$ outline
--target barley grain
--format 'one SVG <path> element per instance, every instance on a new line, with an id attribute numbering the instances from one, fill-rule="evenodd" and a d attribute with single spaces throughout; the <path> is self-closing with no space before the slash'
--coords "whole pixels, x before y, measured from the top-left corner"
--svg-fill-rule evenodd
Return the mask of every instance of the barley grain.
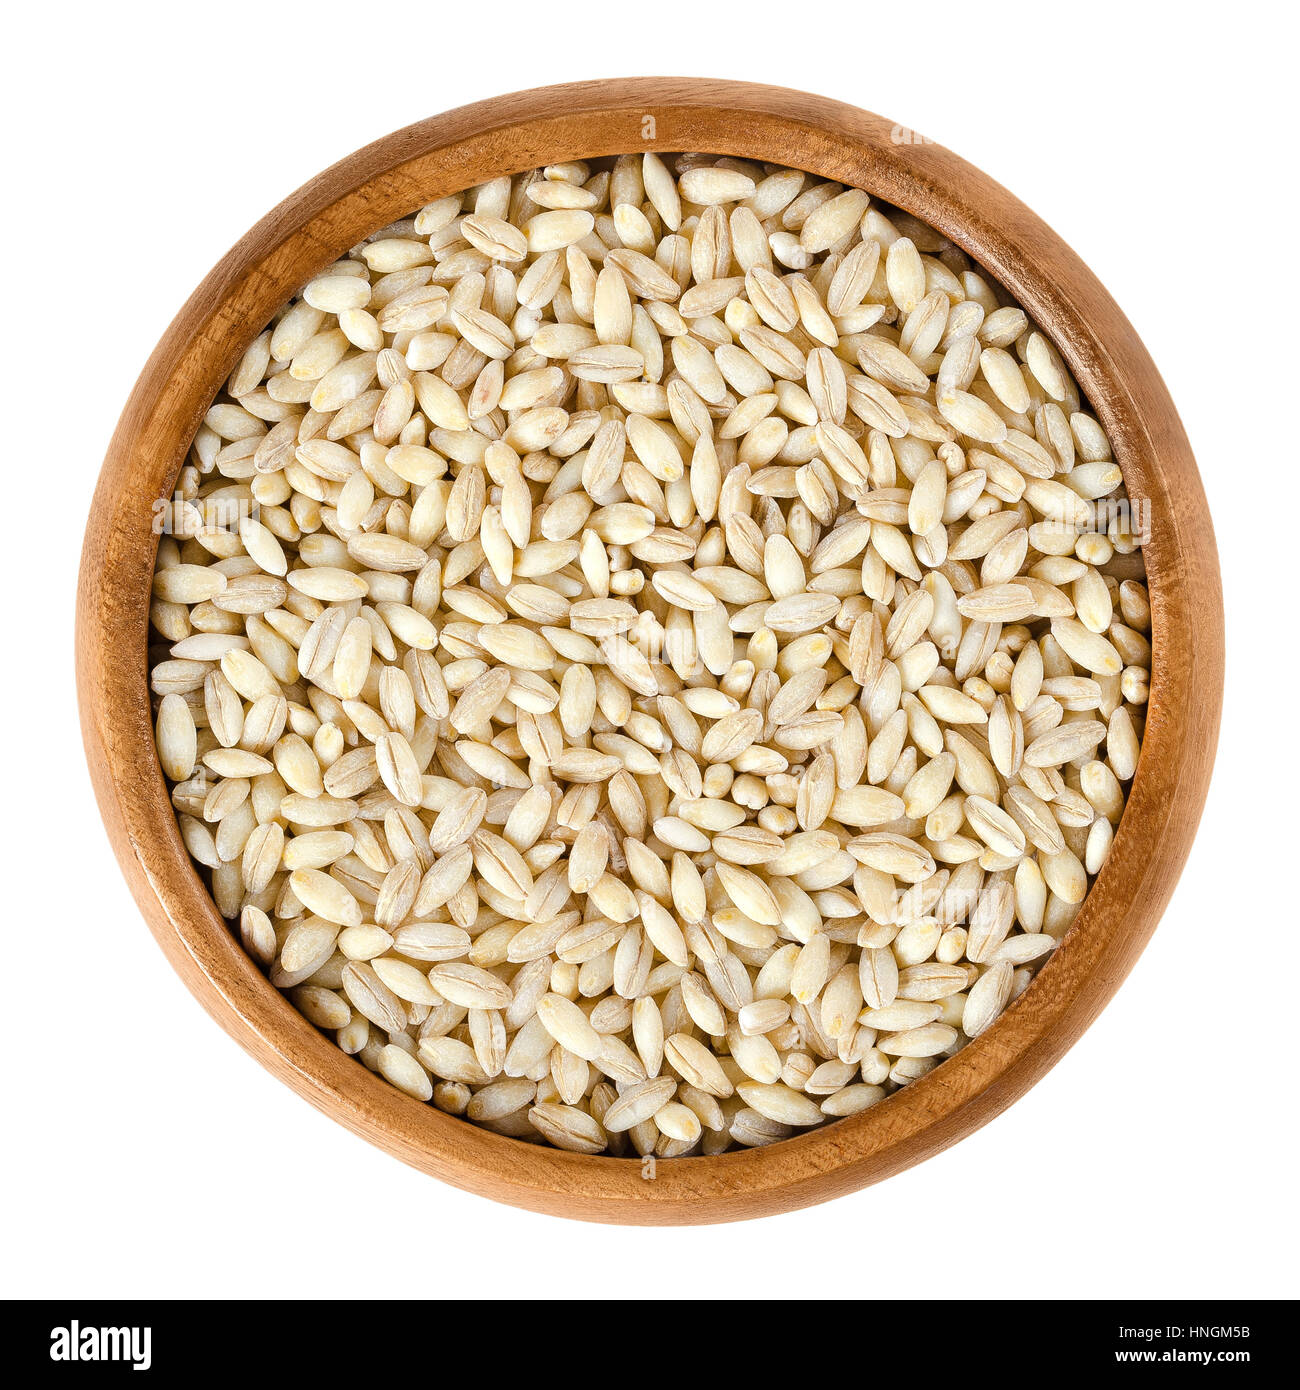
<path id="1" fill-rule="evenodd" d="M 1122 472 L 1054 346 L 938 233 L 848 187 L 735 159 L 650 154 L 538 170 L 432 203 L 316 276 L 244 353 L 196 436 L 154 575 L 156 743 L 185 842 L 247 949 L 314 1024 L 417 1102 L 574 1153 L 716 1153 L 866 1110 L 993 1026 L 1064 933 L 1107 856 L 1137 764 L 1149 696 L 1151 608 L 1128 537 L 1093 517 L 1124 497 Z"/>

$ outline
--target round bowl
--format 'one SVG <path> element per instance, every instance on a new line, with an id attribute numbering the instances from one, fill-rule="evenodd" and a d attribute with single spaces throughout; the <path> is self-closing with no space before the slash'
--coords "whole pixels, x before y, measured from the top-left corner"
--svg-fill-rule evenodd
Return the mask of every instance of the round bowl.
<path id="1" fill-rule="evenodd" d="M 1086 266 L 1054 233 L 1001 186 L 940 146 L 860 109 L 790 90 L 721 81 L 653 78 L 557 86 L 470 105 L 402 129 L 351 155 L 298 190 L 254 227 L 209 274 L 178 315 L 143 370 L 111 443 L 94 498 L 82 556 L 77 617 L 78 682 L 83 736 L 101 811 L 122 868 L 154 935 L 193 994 L 242 1047 L 318 1108 L 399 1158 L 446 1182 L 504 1202 L 574 1218 L 627 1223 L 703 1223 L 747 1218 L 812 1204 L 879 1181 L 945 1148 L 1001 1112 L 1060 1059 L 1108 1001 L 1151 936 L 1187 856 L 1207 791 L 1220 715 L 1223 668 L 1222 604 L 1214 535 L 1194 459 L 1168 392 L 1133 328 Z M 276 309 L 315 274 L 370 232 L 437 198 L 496 176 L 553 163 L 648 149 L 722 153 L 789 165 L 862 188 L 934 225 L 998 279 L 1051 335 L 1108 432 L 1130 496 L 1150 505 L 1151 537 L 1146 549 L 1154 651 L 1148 720 L 1139 765 L 1111 852 L 1073 927 L 1033 983 L 993 1027 L 935 1070 L 870 1110 L 765 1148 L 659 1162 L 576 1155 L 495 1135 L 408 1098 L 339 1050 L 270 984 L 225 925 L 184 849 L 155 752 L 146 671 L 148 604 L 156 551 L 154 502 L 169 496 L 195 430 L 221 382 Z"/>

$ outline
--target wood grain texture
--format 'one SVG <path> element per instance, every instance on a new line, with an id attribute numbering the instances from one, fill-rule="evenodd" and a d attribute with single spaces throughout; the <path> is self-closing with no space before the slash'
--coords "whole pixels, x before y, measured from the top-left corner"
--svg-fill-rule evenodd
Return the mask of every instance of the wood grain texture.
<path id="1" fill-rule="evenodd" d="M 114 435 L 95 494 L 85 540 L 78 596 L 77 657 L 83 738 L 104 821 L 129 884 L 156 938 L 195 996 L 236 1040 L 303 1097 L 359 1134 L 435 1177 L 500 1201 L 581 1219 L 660 1224 L 738 1220 L 812 1204 L 880 1180 L 945 1148 L 1001 1112 L 1061 1057 L 1106 1004 L 1155 929 L 1188 853 L 1208 787 L 1219 722 L 1223 669 L 1222 604 L 1214 535 L 1194 459 L 1168 392 L 1135 332 L 1094 276 L 1057 236 L 1001 186 L 937 144 L 894 143 L 891 122 L 848 106 L 784 89 L 702 80 L 652 78 L 552 87 L 464 107 L 394 133 L 348 157 L 293 194 L 247 234 L 191 296 L 147 363 Z M 658 1163 L 654 1180 L 643 1180 L 639 1160 L 577 1156 L 496 1136 L 409 1099 L 347 1057 L 303 1019 L 258 971 L 222 922 L 182 846 L 154 750 L 146 677 L 147 603 L 157 541 L 151 530 L 153 502 L 170 494 L 189 441 L 221 381 L 279 304 L 367 233 L 431 200 L 494 176 L 549 163 L 653 148 L 735 154 L 795 166 L 863 188 L 937 226 L 1005 284 L 1052 336 L 1109 432 L 1131 497 L 1150 500 L 1153 533 L 1146 554 L 1153 614 L 1154 665 L 1148 723 L 1139 767 L 1113 849 L 1072 930 L 1031 987 L 991 1029 L 942 1066 L 871 1110 L 769 1148 Z"/>

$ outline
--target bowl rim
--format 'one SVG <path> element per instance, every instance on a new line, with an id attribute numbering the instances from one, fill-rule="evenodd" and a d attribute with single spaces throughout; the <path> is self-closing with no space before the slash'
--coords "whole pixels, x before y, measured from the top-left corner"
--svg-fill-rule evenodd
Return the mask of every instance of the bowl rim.
<path id="1" fill-rule="evenodd" d="M 1152 934 L 1188 854 L 1207 791 L 1219 724 L 1223 673 L 1223 616 L 1217 557 L 1209 512 L 1189 444 L 1165 386 L 1135 331 L 1086 266 L 1051 230 L 1000 185 L 938 144 L 867 111 L 799 91 L 712 79 L 636 78 L 537 88 L 462 107 L 386 135 L 319 174 L 258 222 L 203 280 L 158 344 L 135 386 L 109 447 L 90 511 L 79 578 L 76 646 L 81 725 L 97 799 L 117 857 L 151 930 L 190 990 L 235 1040 L 316 1107 L 409 1164 L 464 1189 L 534 1210 L 590 1220 L 654 1224 L 735 1220 L 806 1206 L 883 1179 L 947 1147 L 1000 1113 L 1062 1057 L 1117 989 Z M 1131 496 L 1149 501 L 1152 539 L 1146 549 L 1154 657 L 1147 727 L 1137 773 L 1108 859 L 1072 927 L 1028 989 L 982 1037 L 873 1109 L 760 1149 L 658 1162 L 572 1154 L 499 1136 L 406 1097 L 341 1052 L 270 984 L 226 927 L 184 849 L 156 757 L 147 684 L 148 593 L 158 538 L 152 527 L 154 502 L 169 495 L 197 425 L 238 356 L 284 300 L 365 235 L 433 199 L 495 176 L 562 161 L 649 150 L 693 150 L 785 164 L 858 186 L 934 225 L 1008 288 L 1052 338 L 1108 432 Z"/>

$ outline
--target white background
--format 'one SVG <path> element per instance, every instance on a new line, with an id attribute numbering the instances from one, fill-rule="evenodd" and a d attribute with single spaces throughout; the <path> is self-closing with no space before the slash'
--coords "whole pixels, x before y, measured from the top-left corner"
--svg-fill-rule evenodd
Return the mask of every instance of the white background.
<path id="1" fill-rule="evenodd" d="M 5 1254 L 0 1289 L 6 1296 L 335 1296 L 355 1286 L 360 1229 L 387 1251 L 372 1292 L 388 1296 L 723 1297 L 894 1297 L 907 1288 L 993 1298 L 1294 1296 L 1295 1172 L 1295 792 L 1295 144 L 1286 6 L 998 5 L 661 1 L 651 6 L 262 3 L 32 6 L 10 18 L 2 303 L 5 641 L 3 790 L 6 895 L 0 977 L 6 1131 L 0 1162 Z M 1221 547 L 1230 634 L 1227 702 L 1215 782 L 1196 848 L 1160 930 L 1116 1000 L 1066 1059 L 1004 1116 L 942 1156 L 874 1188 L 813 1210 L 738 1226 L 654 1231 L 586 1226 L 507 1209 L 436 1183 L 350 1135 L 269 1077 L 209 1020 L 162 959 L 125 889 L 94 807 L 78 734 L 71 663 L 75 567 L 92 485 L 117 415 L 144 360 L 181 302 L 228 246 L 281 197 L 347 152 L 395 128 L 456 105 L 544 82 L 659 73 L 743 78 L 807 89 L 876 110 L 947 145 L 1015 191 L 1084 257 L 1130 316 L 1169 383 L 1200 461 Z M 495 17 L 516 10 L 527 32 Z"/>

